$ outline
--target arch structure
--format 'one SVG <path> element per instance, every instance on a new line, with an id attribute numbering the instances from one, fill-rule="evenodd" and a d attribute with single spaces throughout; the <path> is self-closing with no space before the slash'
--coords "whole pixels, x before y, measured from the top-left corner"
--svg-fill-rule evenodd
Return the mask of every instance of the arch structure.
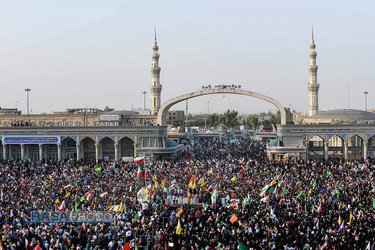
<path id="1" fill-rule="evenodd" d="M 169 109 L 174 105 L 185 100 L 201 96 L 213 94 L 231 94 L 244 95 L 254 97 L 268 102 L 276 106 L 279 110 L 281 114 L 281 123 L 282 125 L 286 124 L 286 113 L 284 108 L 282 104 L 276 100 L 270 97 L 254 92 L 246 90 L 235 88 L 214 88 L 212 89 L 206 89 L 193 92 L 176 97 L 169 100 L 164 103 L 160 108 L 158 112 L 158 124 L 163 126 L 167 124 L 167 114 Z"/>

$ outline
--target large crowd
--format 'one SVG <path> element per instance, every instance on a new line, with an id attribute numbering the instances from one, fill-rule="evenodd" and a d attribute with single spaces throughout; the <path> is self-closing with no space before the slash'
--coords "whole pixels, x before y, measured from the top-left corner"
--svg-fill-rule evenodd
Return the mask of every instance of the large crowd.
<path id="1" fill-rule="evenodd" d="M 173 160 L 129 162 L 91 162 L 67 160 L 59 162 L 48 161 L 34 162 L 14 160 L 2 161 L 0 167 L 0 249 L 174 249 L 363 249 L 375 243 L 375 185 L 374 166 L 371 160 L 343 162 L 337 161 L 267 161 L 265 143 L 243 139 L 237 142 L 202 142 L 193 146 Z M 111 211 L 115 216 L 113 223 L 31 223 L 31 211 L 64 211 Z"/>

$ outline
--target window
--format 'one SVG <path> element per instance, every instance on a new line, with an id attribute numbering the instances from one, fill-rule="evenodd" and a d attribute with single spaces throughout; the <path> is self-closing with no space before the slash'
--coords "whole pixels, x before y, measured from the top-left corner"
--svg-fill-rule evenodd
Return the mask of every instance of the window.
<path id="1" fill-rule="evenodd" d="M 132 120 L 127 120 L 126 122 L 126 126 L 134 126 L 134 121 Z"/>
<path id="2" fill-rule="evenodd" d="M 117 122 L 113 122 L 113 126 L 119 126 L 119 123 Z"/>
<path id="3" fill-rule="evenodd" d="M 44 122 L 40 122 L 39 125 L 40 127 L 44 127 L 45 126 Z"/>
<path id="4" fill-rule="evenodd" d="M 104 126 L 109 126 L 109 122 L 104 122 Z"/>
<path id="5" fill-rule="evenodd" d="M 53 125 L 52 121 L 51 123 L 50 121 L 47 125 L 48 127 L 52 127 Z"/>
<path id="6" fill-rule="evenodd" d="M 151 120 L 146 120 L 146 123 L 145 121 L 146 126 L 152 126 L 153 125 L 153 121 Z"/>
<path id="7" fill-rule="evenodd" d="M 66 126 L 71 127 L 72 125 L 72 123 L 71 122 L 67 122 L 66 125 Z"/>
<path id="8" fill-rule="evenodd" d="M 63 123 L 62 122 L 58 122 L 57 125 L 58 127 L 62 127 L 63 125 Z"/>
<path id="9" fill-rule="evenodd" d="M 99 122 L 94 122 L 94 126 L 100 126 Z"/>
<path id="10" fill-rule="evenodd" d="M 82 125 L 81 122 L 76 122 L 75 125 L 76 127 L 80 127 Z"/>
<path id="11" fill-rule="evenodd" d="M 4 127 L 9 127 L 9 123 L 4 123 Z"/>

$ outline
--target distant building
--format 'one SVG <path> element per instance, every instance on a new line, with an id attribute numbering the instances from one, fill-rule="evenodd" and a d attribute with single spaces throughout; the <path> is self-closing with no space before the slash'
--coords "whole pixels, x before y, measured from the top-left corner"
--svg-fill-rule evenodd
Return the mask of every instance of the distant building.
<path id="1" fill-rule="evenodd" d="M 169 110 L 168 113 L 167 118 L 168 122 L 170 120 L 177 120 L 184 121 L 185 119 L 185 112 L 182 110 Z"/>

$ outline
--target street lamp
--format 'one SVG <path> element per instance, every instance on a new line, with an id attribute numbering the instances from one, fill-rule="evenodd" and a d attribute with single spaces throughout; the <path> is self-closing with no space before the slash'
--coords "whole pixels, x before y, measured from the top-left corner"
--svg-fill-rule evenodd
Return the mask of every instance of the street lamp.
<path id="1" fill-rule="evenodd" d="M 147 92 L 146 91 L 142 91 L 142 92 L 144 96 L 144 110 L 146 110 L 146 96 Z"/>
<path id="2" fill-rule="evenodd" d="M 24 89 L 27 94 L 27 115 L 29 115 L 29 92 L 32 90 L 29 88 L 25 88 L 27 89 Z"/>
<path id="3" fill-rule="evenodd" d="M 362 93 L 365 94 L 365 111 L 367 111 L 367 98 L 368 92 L 366 91 Z"/>

